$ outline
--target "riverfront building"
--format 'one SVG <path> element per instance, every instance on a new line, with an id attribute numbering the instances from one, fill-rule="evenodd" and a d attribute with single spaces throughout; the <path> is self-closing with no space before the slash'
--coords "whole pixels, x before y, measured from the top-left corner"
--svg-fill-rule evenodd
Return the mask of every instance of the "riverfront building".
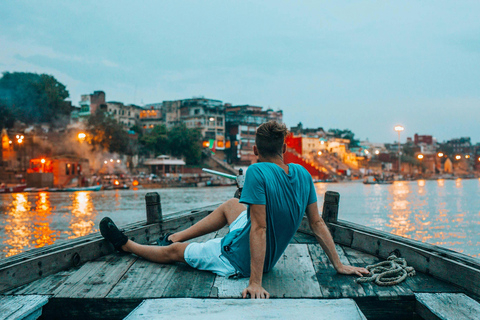
<path id="1" fill-rule="evenodd" d="M 227 147 L 231 147 L 227 153 L 228 161 L 231 162 L 242 165 L 250 165 L 256 158 L 253 152 L 253 146 L 255 143 L 255 136 L 256 128 L 261 124 L 273 120 L 282 123 L 283 121 L 283 110 L 273 111 L 272 109 L 262 110 L 262 107 L 257 106 L 245 105 L 234 106 L 226 105 L 225 112 L 226 119 Z"/>

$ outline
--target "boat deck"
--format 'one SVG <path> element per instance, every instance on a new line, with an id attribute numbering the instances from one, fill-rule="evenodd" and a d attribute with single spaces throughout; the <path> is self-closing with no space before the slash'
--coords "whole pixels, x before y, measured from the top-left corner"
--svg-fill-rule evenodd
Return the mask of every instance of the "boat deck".
<path id="1" fill-rule="evenodd" d="M 241 298 L 241 292 L 247 285 L 249 279 L 227 279 L 208 272 L 196 270 L 184 264 L 162 265 L 153 263 L 133 255 L 113 253 L 70 269 L 53 274 L 3 293 L 8 296 L 23 295 L 46 295 L 50 297 L 49 302 L 43 308 L 44 319 L 66 318 L 75 319 L 121 319 L 126 316 L 145 299 L 157 298 Z M 309 298 L 320 299 L 353 298 L 368 319 L 415 319 L 415 293 L 457 293 L 465 291 L 460 288 L 419 272 L 413 277 L 409 277 L 400 285 L 389 287 L 380 287 L 374 284 L 357 284 L 354 276 L 338 275 L 321 248 L 312 236 L 298 232 L 273 270 L 264 275 L 263 285 L 273 298 Z M 336 244 L 342 263 L 357 266 L 364 266 L 380 262 L 379 258 L 348 247 Z M 224 236 L 229 229 L 223 229 L 217 232 L 194 240 L 203 241 Z"/>

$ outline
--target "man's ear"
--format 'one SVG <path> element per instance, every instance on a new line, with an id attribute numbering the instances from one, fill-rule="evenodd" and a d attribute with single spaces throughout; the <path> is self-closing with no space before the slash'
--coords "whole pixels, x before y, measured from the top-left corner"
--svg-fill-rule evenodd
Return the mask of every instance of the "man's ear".
<path id="1" fill-rule="evenodd" d="M 287 150 L 287 146 L 284 142 L 283 146 L 282 153 L 285 154 Z"/>
<path id="2" fill-rule="evenodd" d="M 254 155 L 257 156 L 259 155 L 258 150 L 256 145 L 254 145 L 253 148 Z"/>

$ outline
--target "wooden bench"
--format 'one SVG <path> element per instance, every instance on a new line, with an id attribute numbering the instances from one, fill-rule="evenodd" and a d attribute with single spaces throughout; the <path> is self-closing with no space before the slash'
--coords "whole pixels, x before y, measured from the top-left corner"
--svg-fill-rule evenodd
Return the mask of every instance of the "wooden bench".
<path id="1" fill-rule="evenodd" d="M 339 320 L 366 320 L 366 318 L 352 299 L 276 299 L 262 300 L 240 299 L 202 299 L 180 298 L 172 299 L 169 298 L 165 299 L 149 299 L 145 300 L 124 319 L 129 320 L 172 319 L 206 319 L 213 320 L 236 319 L 307 319 L 330 320 L 334 319 Z"/>
<path id="2" fill-rule="evenodd" d="M 476 301 L 462 293 L 415 293 L 416 301 L 416 313 L 426 320 L 443 320 L 452 319 L 457 320 L 476 319 L 480 319 L 480 304 Z"/>
<path id="3" fill-rule="evenodd" d="M 49 298 L 48 296 L 36 295 L 27 295 L 25 296 L 4 296 L 0 297 L 0 320 L 19 320 L 21 319 L 32 320 L 36 319 L 41 316 L 42 312 L 42 307 L 48 302 Z"/>

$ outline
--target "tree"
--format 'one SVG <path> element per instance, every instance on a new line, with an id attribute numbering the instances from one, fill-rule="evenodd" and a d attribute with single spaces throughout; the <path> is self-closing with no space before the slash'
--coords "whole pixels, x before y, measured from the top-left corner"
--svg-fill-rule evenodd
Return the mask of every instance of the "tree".
<path id="1" fill-rule="evenodd" d="M 163 154 L 169 153 L 169 146 L 166 127 L 164 125 L 160 125 L 154 127 L 151 131 L 143 135 L 140 139 L 141 144 L 145 146 L 146 149 L 152 152 L 157 156 Z"/>
<path id="2" fill-rule="evenodd" d="M 128 152 L 128 134 L 123 129 L 122 125 L 120 124 L 114 119 L 107 114 L 100 110 L 98 110 L 95 115 L 91 115 L 88 119 L 87 125 L 88 139 L 94 150 L 98 148 L 114 153 L 125 154 Z"/>
<path id="3" fill-rule="evenodd" d="M 70 103 L 64 100 L 70 96 L 64 85 L 56 80 L 53 76 L 44 74 L 15 72 L 13 73 L 5 72 L 0 80 L 0 99 L 7 107 L 13 115 L 15 119 L 28 124 L 39 123 L 52 123 L 56 120 L 70 114 Z"/>
<path id="4" fill-rule="evenodd" d="M 169 141 L 170 151 L 173 156 L 184 156 L 188 165 L 197 164 L 201 161 L 201 133 L 196 129 L 190 129 L 184 124 L 171 128 L 168 134 Z"/>
<path id="5" fill-rule="evenodd" d="M 7 107 L 6 103 L 0 100 L 0 130 L 4 128 L 12 128 L 14 124 L 15 120 L 15 118 L 12 111 Z"/>
<path id="6" fill-rule="evenodd" d="M 332 133 L 333 133 L 334 137 L 343 139 L 347 139 L 350 140 L 349 147 L 350 148 L 359 146 L 359 140 L 354 139 L 355 134 L 350 130 L 348 129 L 340 130 L 342 129 L 329 129 L 328 131 Z"/>

